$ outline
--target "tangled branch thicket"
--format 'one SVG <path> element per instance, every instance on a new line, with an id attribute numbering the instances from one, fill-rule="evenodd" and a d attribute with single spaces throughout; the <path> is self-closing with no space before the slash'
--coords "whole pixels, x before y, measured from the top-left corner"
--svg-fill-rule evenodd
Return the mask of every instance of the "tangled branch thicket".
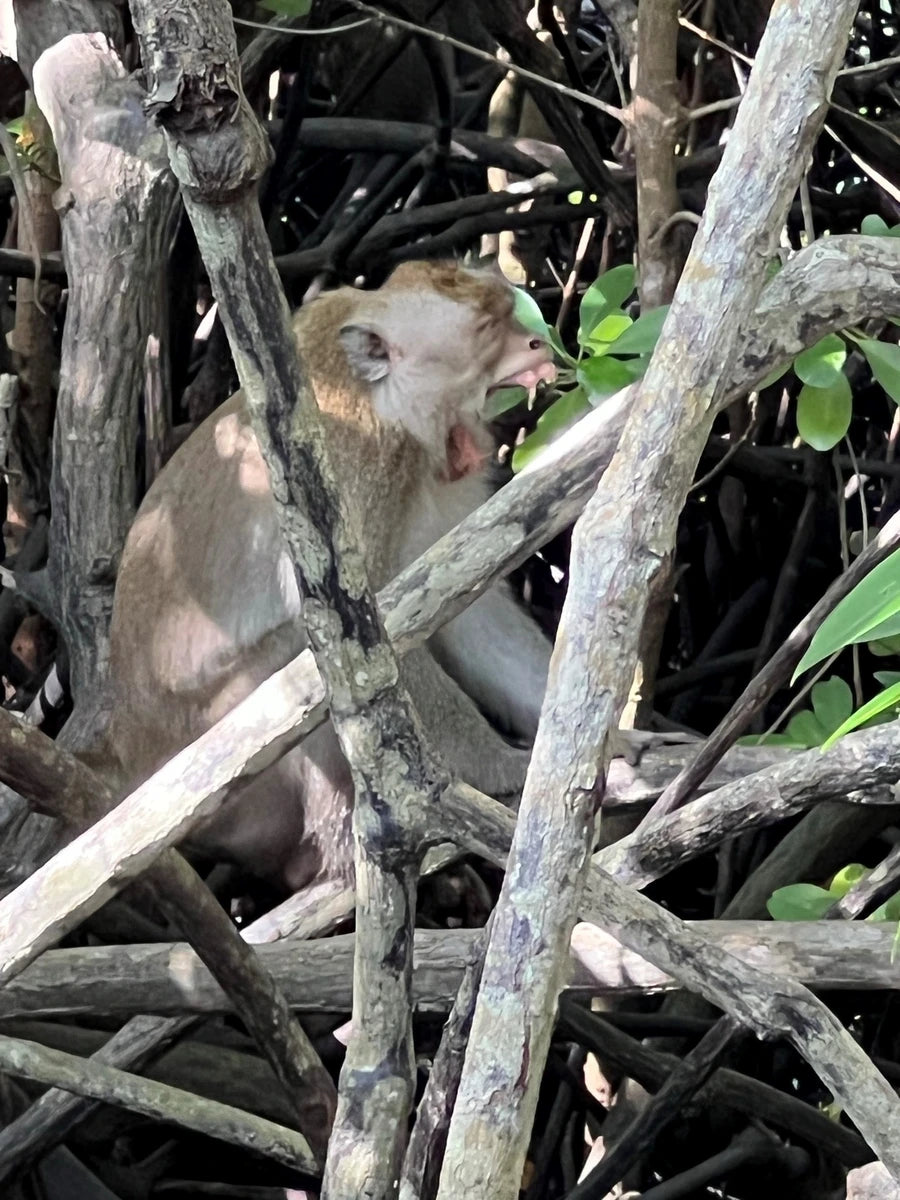
<path id="1" fill-rule="evenodd" d="M 768 2 L 633 0 L 358 3 L 182 4 L 168 26 L 150 2 L 1 5 L 0 119 L 17 141 L 0 184 L 0 499 L 4 507 L 0 601 L 0 881 L 0 1069 L 3 1073 L 0 1178 L 11 1197 L 311 1194 L 386 1196 L 601 1197 L 619 1183 L 647 1196 L 864 1197 L 879 1169 L 898 1177 L 900 1048 L 894 958 L 898 856 L 896 723 L 851 733 L 823 758 L 817 746 L 895 674 L 896 631 L 842 651 L 812 688 L 789 677 L 824 615 L 897 546 L 900 271 L 900 26 L 885 0 L 811 2 L 802 15 Z M 503 573 L 550 635 L 564 627 L 518 826 L 509 808 L 452 779 L 431 808 L 373 803 L 357 858 L 361 896 L 339 881 L 284 898 L 222 864 L 188 864 L 173 848 L 193 822 L 322 721 L 348 661 L 325 636 L 122 802 L 103 759 L 111 603 L 118 560 L 137 501 L 190 430 L 247 378 L 254 345 L 282 346 L 276 275 L 294 306 L 337 284 L 376 286 L 404 259 L 489 256 L 534 298 L 562 356 L 561 385 L 494 413 L 499 494 L 377 596 L 386 635 L 398 655 L 419 644 Z M 426 847 L 414 913 L 390 906 L 383 838 L 394 829 L 394 862 L 413 890 Z M 617 333 L 671 302 L 663 337 L 616 352 Z M 267 376 L 268 420 L 288 413 L 293 379 Z M 377 713 L 409 714 L 379 686 L 363 718 L 384 738 Z M 597 781 L 609 726 L 622 716 L 605 781 Z M 840 383 L 814 375 L 829 348 L 838 355 Z M 311 500 L 291 473 L 287 514 Z M 617 332 L 594 337 L 601 298 Z M 341 500 L 326 484 L 315 504 L 333 516 Z M 342 604 L 336 571 L 316 593 Z"/>

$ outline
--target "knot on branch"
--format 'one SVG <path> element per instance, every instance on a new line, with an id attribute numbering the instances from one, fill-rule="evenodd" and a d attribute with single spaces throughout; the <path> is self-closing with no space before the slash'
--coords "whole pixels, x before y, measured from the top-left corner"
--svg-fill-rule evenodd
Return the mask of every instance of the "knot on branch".
<path id="1" fill-rule="evenodd" d="M 181 185 L 212 203 L 224 203 L 255 185 L 273 159 L 271 145 L 241 90 L 239 79 L 226 65 L 219 64 L 197 73 L 177 72 L 156 75 L 146 108 L 163 129 L 170 144 L 172 167 Z"/>
<path id="2" fill-rule="evenodd" d="M 156 118 L 165 129 L 175 134 L 208 133 L 236 120 L 243 97 L 238 79 L 226 64 L 216 63 L 196 73 L 187 73 L 175 68 L 156 72 L 145 108 L 149 115 Z"/>

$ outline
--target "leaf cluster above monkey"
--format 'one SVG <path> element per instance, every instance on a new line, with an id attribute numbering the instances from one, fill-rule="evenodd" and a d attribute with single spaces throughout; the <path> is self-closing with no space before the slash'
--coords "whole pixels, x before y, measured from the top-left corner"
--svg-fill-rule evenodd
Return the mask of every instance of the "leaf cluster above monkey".
<path id="1" fill-rule="evenodd" d="M 515 321 L 512 289 L 499 275 L 451 264 L 419 262 L 401 265 L 381 288 L 370 292 L 344 288 L 323 295 L 296 314 L 294 328 L 372 585 L 378 589 L 486 499 L 490 492 L 486 470 L 493 444 L 480 416 L 489 390 L 518 383 L 530 388 L 555 376 L 547 345 Z M 267 473 L 240 391 L 197 428 L 148 491 L 129 535 L 119 572 L 112 623 L 111 669 L 115 698 L 111 740 L 128 786 L 138 783 L 203 732 L 306 645 L 297 587 L 279 529 Z M 527 753 L 502 739 L 481 712 L 514 737 L 530 740 L 536 730 L 550 653 L 549 643 L 504 586 L 497 585 L 402 661 L 403 677 L 434 747 L 461 778 L 494 795 L 516 792 L 524 777 Z M 252 782 L 194 833 L 196 842 L 292 889 L 352 871 L 349 816 L 352 794 L 350 772 L 328 723 Z"/>

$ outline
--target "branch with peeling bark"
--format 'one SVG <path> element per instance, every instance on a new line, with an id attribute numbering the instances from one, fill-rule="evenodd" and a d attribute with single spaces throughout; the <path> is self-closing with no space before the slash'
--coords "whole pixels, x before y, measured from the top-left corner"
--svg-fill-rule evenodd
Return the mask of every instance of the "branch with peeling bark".
<path id="1" fill-rule="evenodd" d="M 757 995 L 757 989 L 788 996 L 797 973 L 788 969 L 783 979 L 762 972 L 753 941 L 748 942 L 742 928 L 717 925 L 712 929 L 686 926 L 638 894 L 621 887 L 599 871 L 594 870 L 582 914 L 612 931 L 622 944 L 671 971 L 679 980 L 725 1008 L 747 1016 L 747 1006 L 741 997 Z M 503 865 L 515 822 L 511 813 L 495 802 L 461 786 L 453 789 L 445 801 L 445 819 L 459 841 L 493 862 Z M 650 984 L 652 980 L 638 969 L 633 961 L 619 964 L 633 978 Z M 873 930 L 853 930 L 855 939 L 870 939 L 877 936 Z M 768 1010 L 762 1008 L 758 1031 L 765 1034 Z M 751 961 L 743 965 L 740 960 L 742 943 L 751 953 Z M 586 957 L 585 940 L 582 936 L 579 953 Z M 815 927 L 810 926 L 804 932 L 816 939 Z M 889 956 L 885 956 L 885 968 L 890 969 Z M 587 945 L 597 943 L 588 937 Z"/>
<path id="2" fill-rule="evenodd" d="M 148 82 L 148 106 L 165 131 L 172 165 L 213 287 L 269 475 L 281 528 L 295 568 L 306 631 L 330 696 L 331 719 L 353 776 L 356 800 L 353 812 L 356 883 L 364 902 L 357 905 L 357 952 L 352 1035 L 341 1077 L 338 1107 L 326 1162 L 324 1189 L 332 1195 L 390 1196 L 400 1164 L 414 1084 L 410 991 L 412 971 L 411 950 L 422 816 L 445 790 L 449 778 L 426 744 L 377 609 L 329 461 L 316 401 L 299 362 L 284 298 L 255 196 L 256 184 L 268 162 L 266 138 L 243 95 L 230 9 L 226 3 L 187 3 L 174 10 L 135 0 L 132 10 Z"/>
<path id="3" fill-rule="evenodd" d="M 234 1003 L 188 944 L 176 942 L 66 948 L 47 952 L 0 992 L 0 1020 L 40 1016 L 133 1017 L 137 1012 L 174 1016 L 235 1012 Z M 890 953 L 897 926 L 890 923 L 722 921 L 685 922 L 713 946 L 754 969 L 756 964 L 775 975 L 798 980 L 815 989 L 900 990 L 900 981 Z M 346 1013 L 352 1007 L 353 933 L 302 943 L 294 939 L 257 948 L 261 962 L 283 990 L 293 1011 L 305 1014 Z M 566 967 L 565 991 L 574 996 L 633 996 L 673 988 L 674 977 L 619 942 L 612 934 L 589 923 L 575 925 Z M 444 1013 L 451 1007 L 467 961 L 482 930 L 417 930 L 415 940 L 416 971 L 413 994 L 416 1013 Z"/>

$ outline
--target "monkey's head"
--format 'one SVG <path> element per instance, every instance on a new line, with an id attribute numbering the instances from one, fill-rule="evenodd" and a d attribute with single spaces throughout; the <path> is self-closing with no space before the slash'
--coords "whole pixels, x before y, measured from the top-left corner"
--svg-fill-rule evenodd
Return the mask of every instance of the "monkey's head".
<path id="1" fill-rule="evenodd" d="M 497 387 L 519 385 L 530 388 L 556 377 L 551 352 L 544 338 L 524 329 L 514 317 L 514 290 L 502 277 L 490 271 L 468 269 L 453 263 L 411 262 L 399 266 L 381 290 L 363 294 L 339 333 L 352 372 L 371 387 L 374 411 L 383 420 L 402 424 L 431 456 L 437 477 L 453 481 L 481 468 L 492 447 L 481 419 L 488 393 Z"/>

